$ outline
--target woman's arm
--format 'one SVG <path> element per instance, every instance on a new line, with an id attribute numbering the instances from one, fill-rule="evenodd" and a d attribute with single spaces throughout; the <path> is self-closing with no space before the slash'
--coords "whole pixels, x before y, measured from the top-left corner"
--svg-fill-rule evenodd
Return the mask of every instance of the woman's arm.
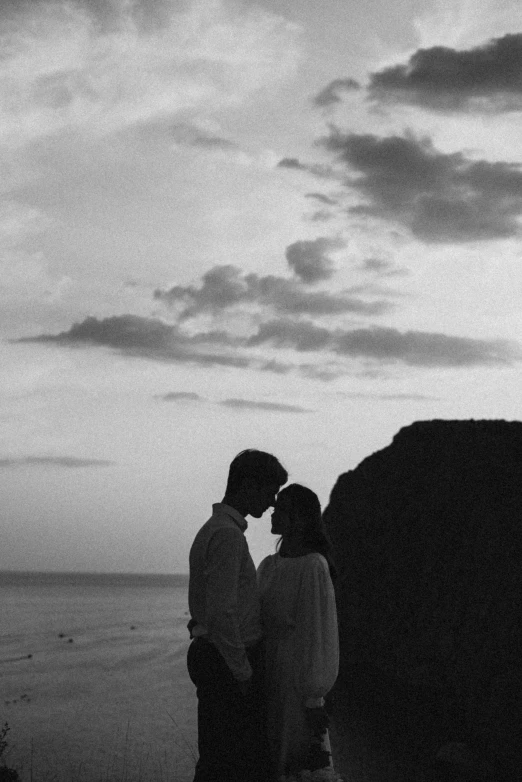
<path id="1" fill-rule="evenodd" d="M 319 554 L 307 556 L 299 588 L 296 607 L 296 648 L 296 686 L 306 706 L 311 708 L 323 705 L 323 698 L 333 686 L 338 675 L 339 655 L 337 616 L 334 590 L 326 560 Z"/>

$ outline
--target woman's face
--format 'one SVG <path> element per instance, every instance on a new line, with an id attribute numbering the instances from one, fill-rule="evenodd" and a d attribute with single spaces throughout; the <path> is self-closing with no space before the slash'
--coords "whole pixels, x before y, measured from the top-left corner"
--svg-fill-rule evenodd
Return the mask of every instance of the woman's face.
<path id="1" fill-rule="evenodd" d="M 288 537 L 291 532 L 291 520 L 287 506 L 284 500 L 277 499 L 275 505 L 271 518 L 272 522 L 271 530 L 272 534 L 281 535 L 284 537 Z"/>
<path id="2" fill-rule="evenodd" d="M 290 506 L 283 495 L 282 499 L 277 498 L 272 515 L 272 535 L 282 535 L 285 539 L 294 536 L 299 530 L 299 525 L 295 514 L 291 511 Z"/>

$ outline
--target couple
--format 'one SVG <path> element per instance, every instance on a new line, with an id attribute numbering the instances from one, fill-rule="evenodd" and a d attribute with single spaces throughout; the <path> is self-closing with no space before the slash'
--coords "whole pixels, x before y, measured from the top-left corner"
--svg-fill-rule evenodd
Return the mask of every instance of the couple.
<path id="1" fill-rule="evenodd" d="M 338 669 L 338 643 L 336 611 L 327 539 L 322 528 L 320 501 L 312 491 L 295 483 L 279 491 L 288 479 L 287 472 L 273 455 L 255 449 L 240 452 L 231 463 L 223 502 L 213 505 L 213 515 L 197 533 L 190 552 L 189 608 L 191 617 L 188 627 L 192 638 L 187 657 L 188 672 L 198 691 L 198 759 L 194 782 L 264 782 L 298 779 L 303 770 L 316 771 L 312 778 L 339 779 L 332 767 L 324 699 L 336 680 Z M 273 505 L 272 532 L 281 536 L 279 552 L 262 560 L 257 573 L 244 535 L 247 515 L 259 518 Z"/>

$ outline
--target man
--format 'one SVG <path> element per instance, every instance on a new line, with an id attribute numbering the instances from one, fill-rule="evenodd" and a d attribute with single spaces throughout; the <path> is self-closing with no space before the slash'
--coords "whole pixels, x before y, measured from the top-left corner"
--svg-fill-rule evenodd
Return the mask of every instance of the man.
<path id="1" fill-rule="evenodd" d="M 247 527 L 246 515 L 260 518 L 269 507 L 273 506 L 279 489 L 288 479 L 287 472 L 273 455 L 256 450 L 246 450 L 238 454 L 230 465 L 226 491 L 222 502 L 213 505 L 213 514 L 196 535 L 190 553 L 189 607 L 191 618 L 189 626 L 193 640 L 189 648 L 187 662 L 190 677 L 197 687 L 198 707 L 198 745 L 199 753 L 194 782 L 258 782 L 268 779 L 268 761 L 264 739 L 264 725 L 260 647 L 261 632 L 260 611 L 255 569 L 244 533 Z"/>

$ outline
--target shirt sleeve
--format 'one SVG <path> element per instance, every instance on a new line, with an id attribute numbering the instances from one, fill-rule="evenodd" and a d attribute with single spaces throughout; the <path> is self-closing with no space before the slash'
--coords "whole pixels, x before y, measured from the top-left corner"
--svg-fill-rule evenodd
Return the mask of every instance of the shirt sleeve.
<path id="1" fill-rule="evenodd" d="M 296 640 L 300 654 L 295 657 L 300 661 L 296 668 L 296 686 L 306 706 L 311 707 L 323 705 L 323 698 L 333 686 L 337 678 L 339 665 L 339 650 L 337 616 L 334 590 L 326 560 L 321 556 L 307 558 L 306 566 L 302 574 L 296 605 Z"/>
<path id="2" fill-rule="evenodd" d="M 222 655 L 236 679 L 242 681 L 248 680 L 253 674 L 240 633 L 238 614 L 238 591 L 241 563 L 245 541 L 242 533 L 233 529 L 224 528 L 216 531 L 208 544 L 205 573 L 206 577 L 206 623 L 210 638 Z"/>

